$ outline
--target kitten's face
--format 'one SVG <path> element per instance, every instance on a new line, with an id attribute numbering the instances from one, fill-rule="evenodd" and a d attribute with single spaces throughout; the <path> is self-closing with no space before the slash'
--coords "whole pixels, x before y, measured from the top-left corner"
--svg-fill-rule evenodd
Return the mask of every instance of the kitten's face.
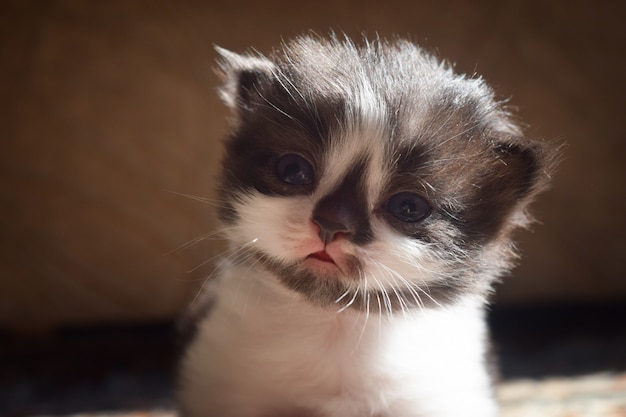
<path id="1" fill-rule="evenodd" d="M 318 304 L 390 312 L 407 307 L 446 303 L 464 293 L 486 294 L 492 281 L 507 268 L 512 255 L 507 234 L 515 226 L 524 224 L 523 208 L 539 185 L 543 161 L 540 145 L 522 138 L 481 81 L 457 77 L 411 44 L 372 45 L 360 51 L 351 44 L 302 38 L 275 55 L 272 60 L 221 51 L 226 82 L 222 96 L 236 111 L 236 127 L 227 145 L 221 189 L 225 206 L 220 213 L 229 230 L 229 239 L 247 255 L 238 258 L 258 262 L 275 273 L 285 285 Z"/>

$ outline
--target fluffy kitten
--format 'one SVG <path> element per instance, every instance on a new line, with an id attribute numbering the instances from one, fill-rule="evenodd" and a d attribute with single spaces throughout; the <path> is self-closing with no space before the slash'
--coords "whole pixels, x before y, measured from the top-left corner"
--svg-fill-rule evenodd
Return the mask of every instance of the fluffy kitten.
<path id="1" fill-rule="evenodd" d="M 365 42 L 362 46 L 334 37 L 327 39 L 306 36 L 283 46 L 268 58 L 257 54 L 240 55 L 221 49 L 222 98 L 234 112 L 234 128 L 227 142 L 220 187 L 220 217 L 233 250 L 203 295 L 205 308 L 196 319 L 196 333 L 181 362 L 179 398 L 183 417 L 410 417 L 488 417 L 498 415 L 485 360 L 486 336 L 483 309 L 494 282 L 510 268 L 514 254 L 510 238 L 512 230 L 529 222 L 524 207 L 546 183 L 547 151 L 542 143 L 525 138 L 482 80 L 460 76 L 415 45 L 403 40 Z"/>

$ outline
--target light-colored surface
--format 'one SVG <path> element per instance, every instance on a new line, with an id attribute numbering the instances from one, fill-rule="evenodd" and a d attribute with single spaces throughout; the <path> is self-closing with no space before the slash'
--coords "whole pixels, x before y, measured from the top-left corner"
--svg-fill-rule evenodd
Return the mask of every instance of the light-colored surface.
<path id="1" fill-rule="evenodd" d="M 539 381 L 529 380 L 516 380 L 503 383 L 498 387 L 498 394 L 502 409 L 501 417 L 626 417 L 626 373 L 619 374 L 599 374 L 568 378 L 551 378 Z M 103 412 L 71 414 L 63 417 L 176 417 L 176 412 L 172 409 L 157 408 L 157 409 L 128 412 Z"/>
<path id="2" fill-rule="evenodd" d="M 498 393 L 502 407 L 502 417 L 626 417 L 626 374 L 601 374 L 591 375 L 574 378 L 549 378 L 541 381 L 525 380 L 512 381 L 504 383 L 499 387 Z"/>

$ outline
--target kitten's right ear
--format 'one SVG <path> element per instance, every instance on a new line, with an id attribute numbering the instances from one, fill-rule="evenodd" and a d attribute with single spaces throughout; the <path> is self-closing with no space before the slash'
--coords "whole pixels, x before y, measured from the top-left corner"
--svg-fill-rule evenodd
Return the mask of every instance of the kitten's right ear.
<path id="1" fill-rule="evenodd" d="M 260 55 L 255 56 L 251 55 L 241 55 L 217 46 L 215 46 L 215 50 L 220 56 L 218 63 L 219 67 L 218 74 L 222 78 L 223 84 L 219 91 L 220 96 L 227 106 L 235 110 L 239 109 L 250 110 L 255 98 L 259 98 L 264 86 L 266 86 L 271 78 L 275 67 L 274 63 L 268 59 Z"/>

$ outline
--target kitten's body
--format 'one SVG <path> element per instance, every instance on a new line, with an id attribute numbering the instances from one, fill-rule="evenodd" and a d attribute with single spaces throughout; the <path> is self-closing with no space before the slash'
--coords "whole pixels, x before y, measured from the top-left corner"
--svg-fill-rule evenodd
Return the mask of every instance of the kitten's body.
<path id="1" fill-rule="evenodd" d="M 221 216 L 234 251 L 203 296 L 210 308 L 196 320 L 197 332 L 182 361 L 180 399 L 183 415 L 193 417 L 375 417 L 487 417 L 497 415 L 485 359 L 486 339 L 483 308 L 492 283 L 511 266 L 510 231 L 527 223 L 524 207 L 543 184 L 544 150 L 540 144 L 523 138 L 482 81 L 461 78 L 406 41 L 372 43 L 360 49 L 347 41 L 300 38 L 269 59 L 222 52 L 225 83 L 223 98 L 235 111 L 234 133 L 228 142 L 221 185 Z"/>
<path id="2" fill-rule="evenodd" d="M 391 320 L 350 310 L 341 313 L 311 305 L 285 288 L 268 273 L 261 273 L 252 288 L 244 281 L 248 267 L 227 267 L 219 293 L 222 300 L 200 325 L 196 340 L 188 352 L 188 367 L 185 387 L 181 392 L 184 415 L 197 416 L 314 417 L 332 416 L 347 417 L 379 416 L 392 417 L 415 416 L 444 416 L 487 417 L 497 415 L 484 360 L 485 332 L 481 301 L 468 299 L 449 308 L 407 313 Z"/>

